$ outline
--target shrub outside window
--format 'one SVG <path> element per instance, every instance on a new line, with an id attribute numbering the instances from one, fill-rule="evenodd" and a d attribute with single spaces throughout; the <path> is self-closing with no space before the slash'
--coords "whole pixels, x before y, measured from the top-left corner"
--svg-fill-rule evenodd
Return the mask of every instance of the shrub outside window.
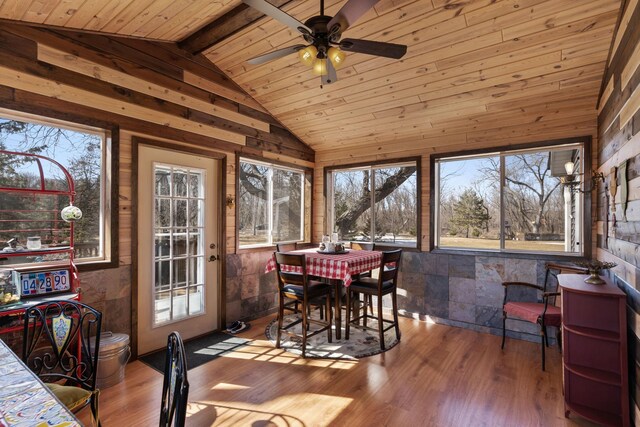
<path id="1" fill-rule="evenodd" d="M 564 164 L 571 161 L 578 165 L 578 172 L 583 170 L 583 144 L 576 144 L 499 152 L 473 156 L 464 156 L 440 158 L 435 160 L 436 216 L 435 247 L 447 248 L 503 251 L 540 252 L 582 254 L 584 250 L 583 209 L 583 193 L 562 184 L 561 178 L 566 175 Z"/>
<path id="2" fill-rule="evenodd" d="M 246 159 L 240 159 L 239 166 L 238 222 L 239 248 L 270 246 L 282 242 L 295 242 L 304 240 L 304 229 L 305 211 L 304 207 L 305 193 L 305 175 L 304 171 Z"/>
<path id="3" fill-rule="evenodd" d="M 0 114 L 0 149 L 9 151 L 34 153 L 54 159 L 65 167 L 73 177 L 76 194 L 74 204 L 82 210 L 82 219 L 75 223 L 74 243 L 75 259 L 78 264 L 109 260 L 110 256 L 107 237 L 112 232 L 107 226 L 110 222 L 110 213 L 105 200 L 109 185 L 107 166 L 110 162 L 106 155 L 110 138 L 108 131 L 83 126 L 27 116 Z M 16 238 L 18 246 L 26 246 L 27 238 L 37 234 L 43 246 L 69 245 L 69 227 L 60 217 L 60 210 L 69 203 L 68 197 L 42 196 L 37 198 L 37 207 L 34 197 L 12 193 L 0 193 L 0 240 L 3 244 L 11 238 Z M 0 160 L 0 179 L 7 187 L 38 188 L 40 175 L 35 162 L 23 157 L 18 161 L 14 156 Z M 43 170 L 47 188 L 59 188 L 61 178 L 59 169 Z M 35 257 L 7 259 L 5 263 L 35 263 L 43 261 Z M 49 162 L 43 162 L 44 167 L 54 166 Z"/>
<path id="4" fill-rule="evenodd" d="M 328 217 L 329 231 L 337 232 L 341 240 L 371 242 L 392 246 L 417 247 L 419 208 L 419 178 L 417 161 L 362 166 L 329 170 L 327 175 L 328 201 Z"/>

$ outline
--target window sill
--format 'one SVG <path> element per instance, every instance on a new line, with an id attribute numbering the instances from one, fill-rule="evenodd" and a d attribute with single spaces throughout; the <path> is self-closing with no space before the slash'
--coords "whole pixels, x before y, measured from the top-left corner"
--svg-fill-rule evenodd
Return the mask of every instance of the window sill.
<path id="1" fill-rule="evenodd" d="M 534 258 L 540 260 L 554 260 L 559 261 L 572 262 L 585 259 L 583 254 L 546 253 L 534 252 L 512 252 L 504 251 L 482 250 L 475 250 L 451 248 L 434 248 L 429 252 L 434 254 L 457 255 L 480 256 L 504 258 L 510 258 L 529 259 Z"/>

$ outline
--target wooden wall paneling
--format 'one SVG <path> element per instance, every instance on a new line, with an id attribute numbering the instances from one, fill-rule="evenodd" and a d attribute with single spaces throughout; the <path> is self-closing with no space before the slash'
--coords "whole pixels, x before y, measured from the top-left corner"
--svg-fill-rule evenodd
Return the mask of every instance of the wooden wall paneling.
<path id="1" fill-rule="evenodd" d="M 608 68 L 605 72 L 602 94 L 599 101 L 598 129 L 599 135 L 599 170 L 608 175 L 609 171 L 624 161 L 628 161 L 627 175 L 629 192 L 626 217 L 623 215 L 619 190 L 611 204 L 616 208 L 616 224 L 607 224 L 608 235 L 604 235 L 607 205 L 603 196 L 598 197 L 598 244 L 597 259 L 615 262 L 619 265 L 613 269 L 614 273 L 630 285 L 621 287 L 627 294 L 629 302 L 637 302 L 628 307 L 629 331 L 630 342 L 628 355 L 630 360 L 631 419 L 637 424 L 640 411 L 638 399 L 638 374 L 639 368 L 637 347 L 638 341 L 637 326 L 638 312 L 637 297 L 640 284 L 640 192 L 638 185 L 640 170 L 640 129 L 635 125 L 636 117 L 640 117 L 639 85 L 640 77 L 638 45 L 640 41 L 640 6 L 637 0 L 627 0 L 612 45 Z M 625 177 L 618 176 L 617 181 L 619 185 Z M 607 175 L 607 185 L 611 185 L 611 177 Z"/>
<path id="2" fill-rule="evenodd" d="M 167 87 L 138 78 L 111 68 L 105 67 L 71 54 L 41 44 L 38 49 L 38 60 L 89 76 L 92 76 L 100 80 L 121 86 L 186 107 L 193 108 L 218 117 L 263 131 L 269 131 L 269 125 L 265 123 L 224 108 L 219 108 L 209 102 L 204 101 L 197 98 L 188 96 L 176 90 L 171 92 Z"/>
<path id="3" fill-rule="evenodd" d="M 632 20 L 632 15 L 637 11 L 638 0 L 625 0 L 624 5 L 624 10 L 619 24 L 617 30 L 612 47 L 612 52 L 610 56 L 609 64 L 611 64 L 617 53 L 618 47 L 619 47 L 623 37 L 626 33 L 627 28 Z"/>
<path id="4" fill-rule="evenodd" d="M 20 65 L 17 60 L 0 55 L 1 70 L 0 77 L 0 84 L 11 86 L 23 90 L 80 104 L 88 101 L 94 107 L 104 111 L 114 111 L 162 126 L 167 126 L 241 145 L 245 145 L 245 137 L 237 133 L 227 131 L 211 126 L 191 121 L 169 113 L 158 111 L 156 101 L 131 93 L 126 93 L 122 96 L 119 89 L 105 86 L 103 90 L 112 92 L 111 96 L 97 94 L 101 86 L 95 81 L 91 82 L 90 88 L 80 89 L 70 84 L 63 84 L 58 81 L 54 82 L 45 77 L 36 76 L 27 72 L 16 70 Z M 50 70 L 40 69 L 33 70 L 33 66 L 30 71 L 40 72 L 42 76 L 51 76 Z M 79 75 L 72 76 L 76 83 L 81 80 Z M 168 109 L 169 105 L 164 104 L 164 108 Z M 155 109 L 152 104 L 156 103 Z"/>

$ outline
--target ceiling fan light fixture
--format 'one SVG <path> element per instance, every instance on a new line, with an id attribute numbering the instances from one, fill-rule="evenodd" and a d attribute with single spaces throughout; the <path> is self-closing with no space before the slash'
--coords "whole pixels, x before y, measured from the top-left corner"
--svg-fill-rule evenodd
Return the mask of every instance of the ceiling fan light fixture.
<path id="1" fill-rule="evenodd" d="M 313 66 L 312 73 L 317 76 L 324 76 L 328 75 L 327 60 L 328 59 L 322 59 L 318 58 L 314 61 Z"/>
<path id="2" fill-rule="evenodd" d="M 327 53 L 328 57 L 331 61 L 334 67 L 334 68 L 339 69 L 344 63 L 346 58 L 346 54 L 338 48 L 334 47 L 330 47 Z"/>
<path id="3" fill-rule="evenodd" d="M 312 66 L 316 59 L 318 51 L 316 47 L 312 45 L 310 45 L 298 51 L 299 59 L 301 63 L 307 66 Z"/>

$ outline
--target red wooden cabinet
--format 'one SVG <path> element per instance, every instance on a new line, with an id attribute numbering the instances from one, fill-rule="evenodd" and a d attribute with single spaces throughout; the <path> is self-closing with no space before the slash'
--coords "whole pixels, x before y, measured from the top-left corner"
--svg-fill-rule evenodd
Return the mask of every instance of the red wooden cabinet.
<path id="1" fill-rule="evenodd" d="M 608 280 L 602 285 L 585 284 L 586 275 L 564 274 L 558 276 L 562 294 L 563 372 L 563 381 L 565 405 L 565 416 L 574 413 L 603 425 L 630 426 L 629 409 L 626 313 L 626 294 Z"/>

